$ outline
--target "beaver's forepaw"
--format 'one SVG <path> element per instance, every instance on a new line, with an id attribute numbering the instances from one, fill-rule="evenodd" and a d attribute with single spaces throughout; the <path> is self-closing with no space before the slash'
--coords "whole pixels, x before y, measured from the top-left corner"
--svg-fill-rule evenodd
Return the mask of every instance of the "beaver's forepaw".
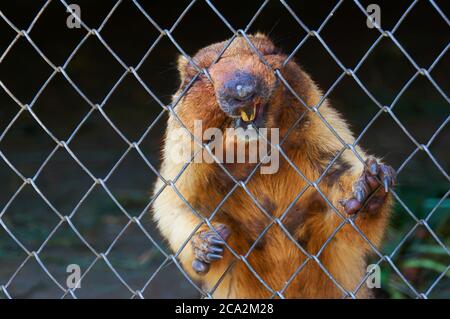
<path id="1" fill-rule="evenodd" d="M 396 177 L 396 173 L 394 169 L 388 165 L 380 164 L 375 158 L 370 158 L 366 160 L 366 166 L 361 176 L 354 184 L 352 198 L 340 201 L 346 214 L 352 215 L 361 210 L 370 213 L 375 213 L 380 209 L 386 200 L 389 187 L 395 186 Z"/>
<path id="2" fill-rule="evenodd" d="M 197 232 L 192 239 L 192 245 L 194 253 L 194 259 L 192 263 L 192 267 L 197 273 L 201 275 L 205 274 L 209 271 L 210 265 L 213 262 L 219 260 L 223 257 L 224 249 L 224 245 L 230 234 L 229 228 L 222 224 L 215 224 L 213 225 L 219 236 L 213 230 L 202 230 Z"/>

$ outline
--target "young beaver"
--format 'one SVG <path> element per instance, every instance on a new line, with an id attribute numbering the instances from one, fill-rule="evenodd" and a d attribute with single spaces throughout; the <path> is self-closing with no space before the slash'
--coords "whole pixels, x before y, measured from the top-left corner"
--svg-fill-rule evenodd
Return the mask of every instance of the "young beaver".
<path id="1" fill-rule="evenodd" d="M 357 214 L 354 224 L 375 247 L 379 247 L 386 227 L 392 200 L 387 188 L 394 185 L 395 171 L 375 158 L 367 155 L 358 147 L 354 147 L 360 160 L 349 147 L 344 149 L 343 143 L 353 144 L 354 137 L 340 114 L 325 101 L 319 105 L 319 113 L 307 110 L 302 101 L 310 108 L 318 105 L 323 95 L 311 78 L 293 61 L 284 64 L 287 56 L 281 53 L 265 35 L 257 34 L 248 38 L 264 58 L 263 62 L 243 37 L 236 38 L 217 60 L 226 43 L 213 44 L 200 50 L 193 59 L 196 68 L 183 57 L 179 59 L 178 67 L 182 83 L 173 101 L 180 99 L 169 118 L 160 173 L 168 183 L 165 187 L 160 179 L 155 186 L 154 219 L 175 253 L 187 242 L 178 256 L 183 267 L 191 277 L 202 283 L 204 289 L 218 298 L 267 298 L 278 292 L 287 298 L 340 298 L 347 292 L 357 291 L 356 296 L 366 298 L 372 296 L 365 284 L 358 288 L 366 272 L 366 257 L 372 250 L 367 242 L 348 221 L 347 217 Z M 256 128 L 279 128 L 281 151 L 278 170 L 271 174 L 264 174 L 251 163 L 225 163 L 220 165 L 213 161 L 192 161 L 187 165 L 177 160 L 173 150 L 186 150 L 192 156 L 191 146 L 195 143 L 190 135 L 175 134 L 181 122 L 193 133 L 196 119 L 202 121 L 202 131 L 212 127 L 224 129 L 249 124 Z M 214 213 L 211 219 L 212 230 L 198 215 L 208 218 Z M 291 88 L 275 74 L 274 70 L 278 70 Z M 199 70 L 204 68 L 208 70 L 209 76 Z M 234 178 L 238 184 L 225 172 L 224 167 Z M 278 217 L 282 223 L 273 222 Z"/>

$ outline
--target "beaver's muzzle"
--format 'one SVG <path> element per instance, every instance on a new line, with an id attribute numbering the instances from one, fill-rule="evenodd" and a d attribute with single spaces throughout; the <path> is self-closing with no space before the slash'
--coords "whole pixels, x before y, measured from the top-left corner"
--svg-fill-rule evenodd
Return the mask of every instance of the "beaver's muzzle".
<path id="1" fill-rule="evenodd" d="M 232 117 L 238 118 L 239 117 L 245 122 L 250 122 L 255 119 L 257 112 L 257 108 L 263 92 L 261 82 L 257 77 L 249 73 L 241 71 L 237 71 L 227 78 L 229 79 L 223 82 L 222 87 L 217 89 L 217 95 L 220 106 L 225 113 Z"/>

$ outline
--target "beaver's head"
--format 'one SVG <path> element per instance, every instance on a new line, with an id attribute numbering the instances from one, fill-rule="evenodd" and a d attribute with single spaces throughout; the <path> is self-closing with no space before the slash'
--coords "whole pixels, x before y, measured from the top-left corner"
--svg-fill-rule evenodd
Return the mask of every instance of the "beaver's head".
<path id="1" fill-rule="evenodd" d="M 293 62 L 285 63 L 287 57 L 264 35 L 248 36 L 254 48 L 242 37 L 235 38 L 227 47 L 228 42 L 216 43 L 202 49 L 192 58 L 197 68 L 184 57 L 180 57 L 178 66 L 181 78 L 181 86 L 177 94 L 185 93 L 176 107 L 175 111 L 186 126 L 191 129 L 194 120 L 202 120 L 203 128 L 215 127 L 223 129 L 230 127 L 241 127 L 246 128 L 250 125 L 257 128 L 265 127 L 269 128 L 278 127 L 280 131 L 296 121 L 306 109 L 276 75 L 275 71 L 279 70 L 288 83 L 307 104 L 314 103 L 312 96 L 315 86 L 308 76 Z M 209 77 L 203 73 L 198 69 L 208 69 Z M 260 54 L 255 53 L 254 47 L 258 50 Z"/>

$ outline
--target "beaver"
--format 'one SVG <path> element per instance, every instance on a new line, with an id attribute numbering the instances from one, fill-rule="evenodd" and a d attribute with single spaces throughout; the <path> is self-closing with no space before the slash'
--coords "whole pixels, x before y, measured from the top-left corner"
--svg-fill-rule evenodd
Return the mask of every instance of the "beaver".
<path id="1" fill-rule="evenodd" d="M 373 295 L 364 282 L 368 254 L 381 244 L 392 206 L 392 196 L 388 190 L 395 185 L 395 171 L 376 157 L 367 155 L 359 146 L 352 146 L 355 140 L 345 120 L 330 104 L 313 80 L 294 60 L 289 59 L 266 35 L 258 34 L 213 44 L 199 50 L 191 60 L 181 55 L 178 62 L 181 84 L 174 96 L 164 141 L 163 156 L 160 172 L 162 179 L 158 179 L 154 189 L 153 217 L 159 229 L 188 275 L 201 284 L 205 292 L 216 298 L 265 298 L 281 296 L 288 298 L 338 298 L 353 294 L 357 297 L 369 298 Z M 241 162 L 221 163 L 217 161 L 178 161 L 173 150 L 186 150 L 192 160 L 195 155 L 191 145 L 210 142 L 207 137 L 193 135 L 196 120 L 202 122 L 202 132 L 210 128 L 217 128 L 222 131 L 231 128 L 277 128 L 280 143 L 270 148 L 279 151 L 279 163 L 276 171 L 265 175 L 258 168 L 261 158 L 255 163 Z M 216 160 L 210 148 L 206 154 Z M 237 141 L 231 142 L 222 140 L 228 147 Z M 180 129 L 191 133 L 178 134 Z M 252 143 L 244 138 L 244 143 Z"/>

